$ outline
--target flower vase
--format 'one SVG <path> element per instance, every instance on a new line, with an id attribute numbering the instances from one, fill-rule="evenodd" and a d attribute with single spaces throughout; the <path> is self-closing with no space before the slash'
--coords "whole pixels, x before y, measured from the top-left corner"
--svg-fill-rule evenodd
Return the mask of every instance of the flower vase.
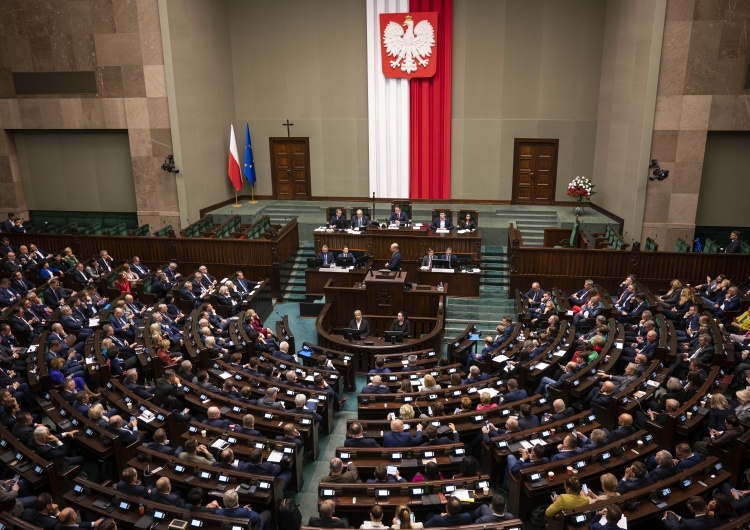
<path id="1" fill-rule="evenodd" d="M 581 197 L 577 197 L 576 200 L 577 205 L 574 210 L 575 215 L 578 217 L 582 216 L 583 212 L 583 198 Z"/>

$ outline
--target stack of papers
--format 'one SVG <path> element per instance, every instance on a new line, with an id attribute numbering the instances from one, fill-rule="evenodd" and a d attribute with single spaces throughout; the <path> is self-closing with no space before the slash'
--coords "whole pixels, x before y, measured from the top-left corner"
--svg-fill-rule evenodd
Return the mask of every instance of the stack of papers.
<path id="1" fill-rule="evenodd" d="M 537 362 L 535 369 L 539 370 L 543 370 L 547 368 L 549 365 L 548 363 L 540 362 L 538 364 Z"/>
<path id="2" fill-rule="evenodd" d="M 284 454 L 282 451 L 274 450 L 268 455 L 267 461 L 276 463 L 281 462 L 282 458 L 283 458 Z"/>
<path id="3" fill-rule="evenodd" d="M 500 354 L 493 358 L 492 357 L 492 361 L 500 363 L 507 361 L 509 358 L 506 356 L 502 354 Z"/>
<path id="4" fill-rule="evenodd" d="M 461 502 L 474 502 L 474 498 L 471 494 L 469 490 L 465 489 L 457 489 L 453 492 L 453 496 L 457 497 Z"/>

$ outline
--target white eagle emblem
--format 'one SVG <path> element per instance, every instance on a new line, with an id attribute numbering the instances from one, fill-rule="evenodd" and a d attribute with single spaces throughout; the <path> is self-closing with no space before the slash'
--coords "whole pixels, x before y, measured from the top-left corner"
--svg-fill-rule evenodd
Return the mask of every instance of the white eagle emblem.
<path id="1" fill-rule="evenodd" d="M 406 28 L 406 32 L 398 23 L 390 21 L 384 30 L 383 40 L 387 56 L 392 56 L 397 58 L 389 62 L 391 68 L 398 68 L 407 74 L 417 71 L 417 64 L 426 68 L 429 63 L 428 57 L 432 54 L 431 48 L 435 46 L 435 35 L 433 25 L 427 20 L 422 20 L 415 27 L 412 17 L 407 15 L 403 24 Z"/>

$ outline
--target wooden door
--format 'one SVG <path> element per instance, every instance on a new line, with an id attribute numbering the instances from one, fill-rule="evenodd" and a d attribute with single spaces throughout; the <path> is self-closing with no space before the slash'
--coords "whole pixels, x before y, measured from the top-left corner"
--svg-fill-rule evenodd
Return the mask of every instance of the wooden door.
<path id="1" fill-rule="evenodd" d="M 513 189 L 512 204 L 527 204 L 554 205 L 558 147 L 559 139 L 523 139 L 515 138 L 513 180 Z"/>
<path id="2" fill-rule="evenodd" d="M 310 158 L 309 153 L 309 138 L 294 137 L 290 138 L 270 138 L 271 165 L 273 194 L 274 199 L 287 200 L 311 200 Z"/>

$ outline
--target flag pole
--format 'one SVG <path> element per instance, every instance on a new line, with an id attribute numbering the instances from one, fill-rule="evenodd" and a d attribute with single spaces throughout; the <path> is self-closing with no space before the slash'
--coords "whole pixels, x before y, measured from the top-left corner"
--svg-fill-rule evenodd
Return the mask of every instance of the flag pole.
<path id="1" fill-rule="evenodd" d="M 235 203 L 231 206 L 237 208 L 242 206 L 241 203 L 238 202 L 238 193 L 236 189 L 235 192 Z"/>
<path id="2" fill-rule="evenodd" d="M 245 158 L 245 174 L 246 178 L 251 185 L 251 199 L 247 204 L 256 204 L 259 202 L 254 199 L 255 174 L 254 161 L 252 156 L 251 145 L 250 146 L 249 120 L 246 120 L 246 135 Z M 248 177 L 247 172 L 247 168 L 251 168 L 253 176 L 252 180 Z"/>

